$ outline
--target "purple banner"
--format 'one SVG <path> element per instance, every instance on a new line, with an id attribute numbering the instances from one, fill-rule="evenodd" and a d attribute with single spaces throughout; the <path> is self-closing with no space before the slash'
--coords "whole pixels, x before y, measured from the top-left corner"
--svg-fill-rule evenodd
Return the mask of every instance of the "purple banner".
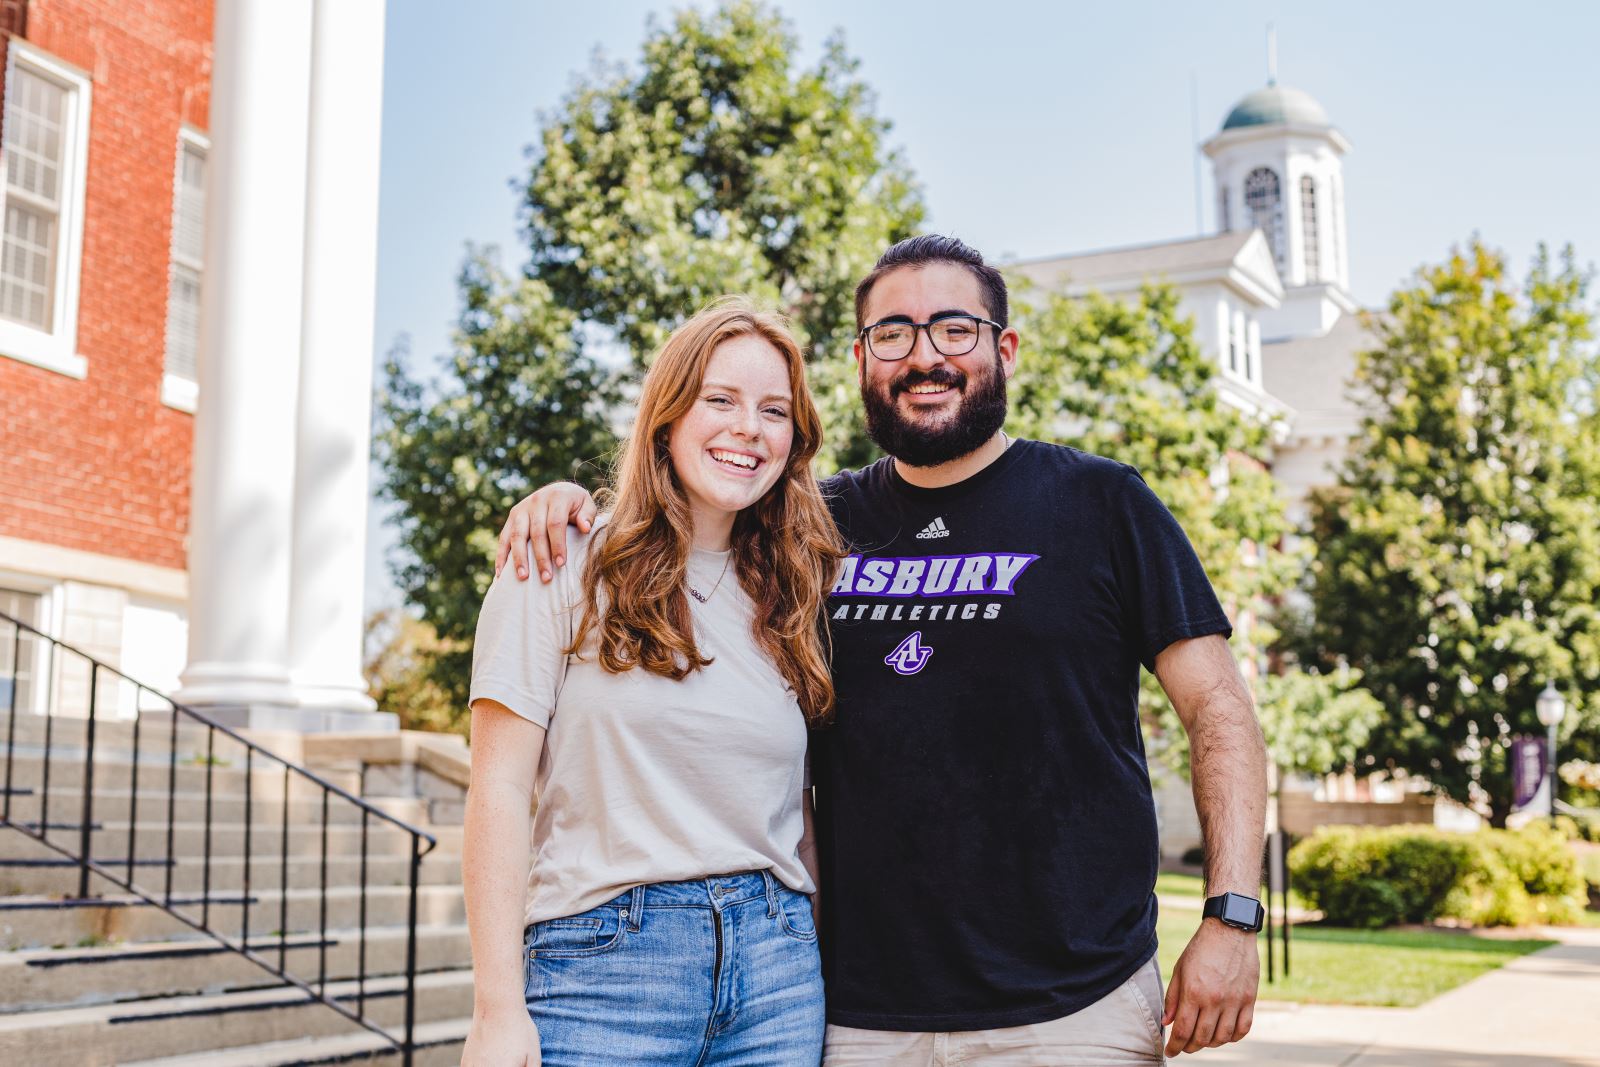
<path id="1" fill-rule="evenodd" d="M 1511 754 L 1514 783 L 1514 808 L 1519 809 L 1526 807 L 1538 794 L 1546 772 L 1546 739 L 1536 737 L 1528 737 L 1514 740 L 1511 747 Z"/>

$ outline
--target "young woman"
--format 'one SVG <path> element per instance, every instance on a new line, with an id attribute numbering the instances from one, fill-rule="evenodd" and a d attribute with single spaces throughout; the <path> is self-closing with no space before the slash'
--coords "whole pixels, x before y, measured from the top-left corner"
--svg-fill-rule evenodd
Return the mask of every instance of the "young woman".
<path id="1" fill-rule="evenodd" d="M 571 562 L 550 585 L 501 576 L 486 595 L 477 630 L 471 690 L 473 761 L 462 861 L 475 973 L 475 1009 L 462 1067 L 721 1064 L 812 1065 L 819 1063 L 825 1022 L 808 863 L 810 809 L 802 801 L 807 722 L 827 717 L 833 697 L 818 607 L 843 553 L 810 467 L 821 433 L 798 346 L 781 319 L 728 297 L 674 331 L 645 377 L 637 418 L 620 462 L 609 515 L 574 543 Z"/>

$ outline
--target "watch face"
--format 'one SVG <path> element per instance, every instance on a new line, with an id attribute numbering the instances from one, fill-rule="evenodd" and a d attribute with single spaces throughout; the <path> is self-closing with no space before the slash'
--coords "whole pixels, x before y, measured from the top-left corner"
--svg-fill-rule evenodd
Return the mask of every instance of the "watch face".
<path id="1" fill-rule="evenodd" d="M 1221 918 L 1225 923 L 1246 928 L 1255 928 L 1260 922 L 1261 905 L 1258 901 L 1239 895 L 1230 893 L 1224 895 Z"/>

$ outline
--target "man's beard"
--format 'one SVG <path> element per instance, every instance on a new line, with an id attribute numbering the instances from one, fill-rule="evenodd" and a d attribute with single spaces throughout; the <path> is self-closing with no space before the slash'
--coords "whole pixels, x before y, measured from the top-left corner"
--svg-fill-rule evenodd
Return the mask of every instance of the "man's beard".
<path id="1" fill-rule="evenodd" d="M 986 375 L 970 377 L 946 363 L 927 373 L 913 370 L 881 389 L 862 381 L 861 390 L 869 437 L 886 453 L 913 467 L 933 467 L 967 456 L 993 437 L 1004 423 L 1008 405 L 1006 381 L 997 351 L 994 362 Z M 929 383 L 953 386 L 962 392 L 954 415 L 934 425 L 925 425 L 903 416 L 895 404 L 899 395 L 914 386 Z"/>

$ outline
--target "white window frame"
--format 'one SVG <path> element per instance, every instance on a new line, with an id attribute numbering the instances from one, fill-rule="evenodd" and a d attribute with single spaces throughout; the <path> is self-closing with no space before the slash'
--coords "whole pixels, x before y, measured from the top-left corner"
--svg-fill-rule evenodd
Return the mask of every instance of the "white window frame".
<path id="1" fill-rule="evenodd" d="M 169 373 L 164 370 L 161 389 L 161 402 L 165 405 L 191 414 L 195 413 L 198 396 L 198 381 Z M 175 206 L 181 183 L 183 155 L 186 148 L 195 148 L 203 155 L 207 169 L 210 165 L 211 144 L 208 135 L 193 127 L 185 124 L 180 127 L 177 153 L 175 158 L 173 194 Z M 176 234 L 175 229 L 169 241 L 169 274 L 173 260 L 177 259 L 175 251 Z M 197 268 L 203 288 L 205 282 L 205 266 L 202 261 Z M 170 281 L 169 277 L 168 298 L 168 317 L 170 321 Z M 163 351 L 163 363 L 165 367 L 166 343 L 164 334 Z"/>
<path id="2" fill-rule="evenodd" d="M 1242 374 L 1244 350 L 1243 339 L 1243 312 L 1233 309 L 1230 304 L 1228 311 L 1227 350 L 1227 370 L 1236 377 Z"/>
<path id="3" fill-rule="evenodd" d="M 80 379 L 87 377 L 87 359 L 76 351 L 86 188 L 91 87 L 89 76 L 15 37 L 8 42 L 5 74 L 7 99 L 13 94 L 13 72 L 19 64 L 37 76 L 58 84 L 67 94 L 63 144 L 61 211 L 52 321 L 56 328 L 49 332 L 8 320 L 0 320 L 0 355 Z M 0 218 L 4 218 L 4 183 L 0 180 Z"/>
<path id="4" fill-rule="evenodd" d="M 1244 350 L 1246 363 L 1247 381 L 1259 388 L 1264 388 L 1264 368 L 1261 356 L 1259 320 L 1252 315 L 1247 315 L 1245 321 L 1245 333 Z"/>
<path id="5" fill-rule="evenodd" d="M 1325 280 L 1322 265 L 1322 247 L 1317 204 L 1319 184 L 1312 173 L 1301 174 L 1298 182 L 1299 190 L 1302 257 L 1306 284 L 1316 284 Z"/>

